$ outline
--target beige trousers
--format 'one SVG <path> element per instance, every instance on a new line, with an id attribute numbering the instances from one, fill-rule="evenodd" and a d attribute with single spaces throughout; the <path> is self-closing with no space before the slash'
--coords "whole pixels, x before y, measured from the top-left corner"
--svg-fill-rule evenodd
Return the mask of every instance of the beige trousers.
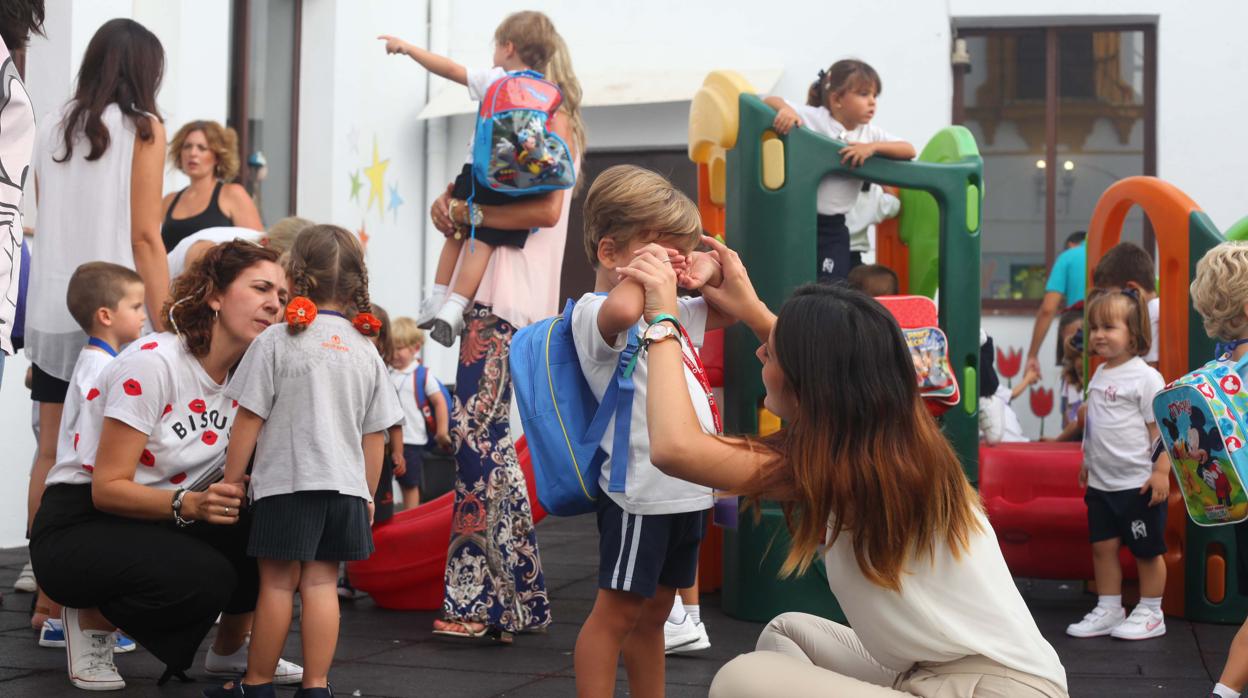
<path id="1" fill-rule="evenodd" d="M 780 695 L 792 698 L 884 698 L 906 696 L 931 698 L 1068 698 L 1067 692 L 1049 680 L 1014 670 L 981 656 L 973 656 L 946 663 L 917 665 L 906 673 L 899 673 L 884 666 L 871 657 L 852 629 L 824 618 L 802 613 L 785 613 L 771 621 L 760 636 L 754 652 L 739 656 L 727 663 L 716 675 L 710 689 L 710 698 L 755 698 Z"/>

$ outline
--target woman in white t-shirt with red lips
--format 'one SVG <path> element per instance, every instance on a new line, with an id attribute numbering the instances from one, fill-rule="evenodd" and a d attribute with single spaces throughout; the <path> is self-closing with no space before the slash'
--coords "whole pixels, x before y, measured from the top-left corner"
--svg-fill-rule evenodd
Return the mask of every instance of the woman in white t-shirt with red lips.
<path id="1" fill-rule="evenodd" d="M 176 333 L 154 333 L 134 342 L 102 372 L 84 404 L 76 450 L 53 466 L 31 534 L 31 558 L 43 590 L 62 605 L 71 682 L 87 690 L 117 690 L 125 686 L 112 661 L 112 631 L 119 627 L 168 666 L 164 680 L 189 668 L 199 646 L 220 612 L 225 614 L 206 663 L 210 672 L 236 673 L 245 664 L 246 638 L 258 592 L 256 562 L 246 556 L 247 519 L 238 525 L 243 488 L 222 483 L 207 485 L 223 465 L 236 405 L 225 394 L 226 379 L 254 338 L 278 319 L 285 298 L 285 277 L 274 251 L 239 240 L 214 247 L 175 284 L 165 313 Z M 299 682 L 303 670 L 287 663 L 283 682 Z"/>

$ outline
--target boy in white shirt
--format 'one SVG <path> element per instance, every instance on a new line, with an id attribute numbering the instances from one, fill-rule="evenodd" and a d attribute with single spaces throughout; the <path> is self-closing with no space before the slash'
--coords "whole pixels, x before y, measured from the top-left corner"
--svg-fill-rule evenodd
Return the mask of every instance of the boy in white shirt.
<path id="1" fill-rule="evenodd" d="M 595 292 L 581 297 L 572 313 L 572 329 L 581 368 L 596 397 L 601 399 L 616 373 L 631 329 L 636 328 L 638 340 L 625 492 L 609 492 L 614 426 L 609 424 L 601 446 L 608 456 L 602 467 L 597 517 L 600 536 L 599 588 L 593 609 L 578 635 L 574 657 L 578 695 L 611 695 L 615 685 L 616 667 L 622 654 L 633 695 L 661 695 L 664 683 L 664 627 L 676 590 L 694 584 L 706 512 L 713 504 L 711 489 L 665 475 L 650 462 L 646 416 L 647 364 L 643 351 L 648 342 L 674 338 L 684 346 L 686 382 L 703 430 L 714 434 L 720 430 L 718 413 L 697 353 L 705 330 L 726 324 L 726 319 L 700 299 L 681 299 L 678 317 L 662 319 L 649 326 L 642 319 L 645 292 L 638 282 L 621 279 L 618 269 L 631 265 L 643 249 L 664 258 L 677 267 L 679 282 L 688 289 L 720 283 L 719 265 L 711 256 L 692 251 L 701 239 L 701 222 L 696 205 L 658 174 L 633 166 L 616 166 L 599 175 L 585 198 L 585 250 L 596 271 Z"/>
<path id="2" fill-rule="evenodd" d="M 78 267 L 70 278 L 67 290 L 67 304 L 71 315 L 88 336 L 88 343 L 80 352 L 70 379 L 63 410 L 57 446 L 57 463 L 69 459 L 78 446 L 79 434 L 78 420 L 86 401 L 94 398 L 92 391 L 98 394 L 97 377 L 122 348 L 140 337 L 146 321 L 144 287 L 141 277 L 132 269 L 106 262 L 89 262 Z M 60 607 L 40 592 L 39 607 L 48 607 L 50 617 L 43 622 L 39 637 L 39 645 L 45 647 L 65 647 L 64 633 L 60 618 Z M 135 642 L 119 634 L 116 649 L 121 652 L 135 649 Z M 42 485 L 48 476 L 48 472 L 31 474 Z"/>

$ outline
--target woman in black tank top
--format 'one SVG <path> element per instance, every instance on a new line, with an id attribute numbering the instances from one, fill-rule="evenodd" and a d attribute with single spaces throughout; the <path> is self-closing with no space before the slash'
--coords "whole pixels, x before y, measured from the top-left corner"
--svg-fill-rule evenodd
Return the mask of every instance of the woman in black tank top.
<path id="1" fill-rule="evenodd" d="M 161 233 L 166 250 L 171 251 L 183 239 L 206 228 L 234 226 L 263 230 L 259 214 L 249 195 L 241 185 L 229 183 L 238 173 L 237 138 L 233 130 L 211 121 L 192 121 L 183 126 L 171 140 L 169 156 L 174 165 L 191 179 L 191 185 L 176 193 L 167 195 L 164 202 L 165 213 Z M 198 213 L 186 215 L 199 207 L 205 198 L 209 200 Z M 178 211 L 179 204 L 189 192 L 184 210 Z"/>

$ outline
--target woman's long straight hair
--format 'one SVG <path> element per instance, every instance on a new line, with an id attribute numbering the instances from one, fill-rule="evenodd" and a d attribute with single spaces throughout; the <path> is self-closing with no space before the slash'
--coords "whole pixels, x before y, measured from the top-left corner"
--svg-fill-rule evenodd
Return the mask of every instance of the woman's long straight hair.
<path id="1" fill-rule="evenodd" d="M 155 97 L 163 75 L 165 55 L 159 39 L 141 24 L 130 19 L 118 18 L 104 23 L 91 39 L 83 56 L 71 109 L 61 124 L 64 153 L 57 161 L 66 162 L 72 156 L 77 133 L 82 130 L 90 145 L 86 160 L 95 161 L 105 153 L 110 143 L 110 135 L 101 115 L 110 104 L 116 104 L 132 123 L 139 139 L 149 143 L 153 136 L 150 118 L 159 118 Z"/>
<path id="2" fill-rule="evenodd" d="M 958 458 L 919 397 L 914 366 L 904 338 L 895 320 L 879 303 L 863 294 L 838 285 L 809 285 L 798 289 L 781 309 L 775 329 L 774 357 L 797 398 L 798 414 L 783 430 L 761 441 L 776 456 L 743 493 L 754 497 L 769 493 L 785 495 L 784 509 L 793 544 L 782 566 L 782 574 L 803 573 L 811 563 L 819 545 L 850 535 L 856 560 L 864 576 L 876 585 L 899 591 L 908 562 L 916 558 L 930 558 L 939 546 L 947 546 L 956 557 L 979 528 L 976 514 L 981 504 L 962 471 Z"/>

